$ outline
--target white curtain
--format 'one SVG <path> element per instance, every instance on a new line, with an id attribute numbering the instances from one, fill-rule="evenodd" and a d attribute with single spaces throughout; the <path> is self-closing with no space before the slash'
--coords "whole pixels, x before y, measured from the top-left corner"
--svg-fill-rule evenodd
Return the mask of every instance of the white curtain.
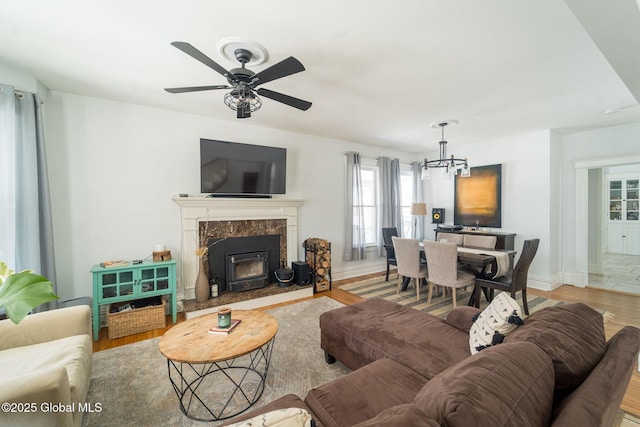
<path id="1" fill-rule="evenodd" d="M 401 187 L 400 172 L 400 163 L 398 158 L 392 159 L 385 157 L 380 157 L 377 162 L 379 173 L 380 197 L 380 226 L 378 242 L 378 256 L 385 256 L 384 242 L 382 236 L 382 228 L 391 227 L 396 227 L 398 231 L 398 235 L 402 236 L 403 232 L 402 213 Z"/>
<path id="2" fill-rule="evenodd" d="M 346 198 L 345 205 L 346 209 L 345 216 L 346 221 L 344 261 L 360 260 L 365 258 L 366 254 L 365 226 L 364 221 L 363 196 L 361 173 L 361 165 L 359 153 L 347 153 L 346 158 L 347 167 L 346 176 Z"/>
<path id="3" fill-rule="evenodd" d="M 56 290 L 56 280 L 52 225 L 47 167 L 44 142 L 41 103 L 38 94 L 15 91 L 13 86 L 0 84 L 0 222 L 2 229 L 2 238 L 0 238 L 0 259 L 17 271 L 28 269 L 46 277 L 54 284 L 54 293 Z"/>
<path id="4" fill-rule="evenodd" d="M 422 172 L 422 168 L 421 163 L 415 163 L 415 162 L 411 164 L 413 186 L 412 203 L 424 203 L 423 182 L 421 176 Z M 430 218 L 429 207 L 427 207 L 427 217 L 418 217 L 415 235 L 419 241 L 424 240 L 426 234 L 424 225 L 427 218 Z"/>

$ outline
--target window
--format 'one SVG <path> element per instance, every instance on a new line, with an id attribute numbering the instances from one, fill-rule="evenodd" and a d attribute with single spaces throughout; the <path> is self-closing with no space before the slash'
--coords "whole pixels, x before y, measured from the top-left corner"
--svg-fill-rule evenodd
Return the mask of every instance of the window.
<path id="1" fill-rule="evenodd" d="M 363 190 L 363 204 L 366 246 L 377 245 L 378 231 L 378 219 L 377 215 L 378 209 L 378 169 L 375 167 L 362 166 L 361 175 Z"/>
<path id="2" fill-rule="evenodd" d="M 411 209 L 413 189 L 412 171 L 401 171 L 400 174 L 401 197 L 402 209 L 402 236 L 407 237 L 412 237 L 412 217 L 410 213 Z"/>
<path id="3" fill-rule="evenodd" d="M 363 189 L 363 204 L 362 206 L 364 213 L 365 237 L 367 246 L 377 246 L 378 242 L 380 226 L 380 220 L 378 216 L 379 209 L 379 177 L 378 168 L 374 166 L 368 166 L 362 165 L 361 170 L 361 177 Z M 402 235 L 408 237 L 412 236 L 412 219 L 410 212 L 412 200 L 413 186 L 412 172 L 409 170 L 403 170 L 400 177 L 402 212 Z"/>

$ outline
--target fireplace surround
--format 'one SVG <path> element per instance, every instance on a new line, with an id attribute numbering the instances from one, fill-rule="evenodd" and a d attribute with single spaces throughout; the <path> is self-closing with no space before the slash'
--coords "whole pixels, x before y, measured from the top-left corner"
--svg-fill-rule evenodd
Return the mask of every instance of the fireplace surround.
<path id="1" fill-rule="evenodd" d="M 172 200 L 180 206 L 181 228 L 181 246 L 179 256 L 180 261 L 178 283 L 178 299 L 191 300 L 195 298 L 194 288 L 198 269 L 198 258 L 195 253 L 197 249 L 201 223 L 211 221 L 209 228 L 211 237 L 223 238 L 248 236 L 256 234 L 278 234 L 280 238 L 280 251 L 279 262 L 284 261 L 289 265 L 299 259 L 298 212 L 303 200 L 279 198 L 263 199 L 223 198 L 213 198 L 197 195 L 199 196 L 174 196 Z M 282 301 L 269 300 L 264 302 L 254 301 L 243 304 L 242 308 L 254 308 Z M 304 295 L 300 295 L 295 292 L 288 292 L 286 298 L 294 299 L 312 295 L 306 295 L 307 288 Z"/>

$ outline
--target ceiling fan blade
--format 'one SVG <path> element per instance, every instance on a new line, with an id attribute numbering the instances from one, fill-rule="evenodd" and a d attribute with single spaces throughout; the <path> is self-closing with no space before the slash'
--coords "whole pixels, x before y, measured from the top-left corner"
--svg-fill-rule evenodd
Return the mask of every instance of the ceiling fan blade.
<path id="1" fill-rule="evenodd" d="M 257 90 L 257 94 L 285 104 L 304 111 L 308 110 L 313 103 L 293 97 L 277 92 L 262 88 Z"/>
<path id="2" fill-rule="evenodd" d="M 203 53 L 190 44 L 186 42 L 177 41 L 170 43 L 174 46 L 195 59 L 207 66 L 211 68 L 225 77 L 233 81 L 237 80 L 230 72 Z"/>
<path id="3" fill-rule="evenodd" d="M 294 57 L 289 57 L 284 60 L 254 75 L 251 79 L 257 82 L 252 86 L 254 87 L 290 75 L 300 72 L 305 70 L 304 66 Z"/>
<path id="4" fill-rule="evenodd" d="M 191 87 L 169 88 L 165 88 L 165 91 L 176 94 L 177 93 L 194 92 L 199 91 L 203 91 L 221 89 L 231 89 L 231 87 L 226 85 L 215 85 L 213 86 L 205 86 Z"/>

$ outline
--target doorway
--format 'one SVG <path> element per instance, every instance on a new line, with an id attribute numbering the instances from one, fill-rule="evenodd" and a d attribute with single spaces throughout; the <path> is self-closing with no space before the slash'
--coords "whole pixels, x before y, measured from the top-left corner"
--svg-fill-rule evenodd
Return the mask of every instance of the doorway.
<path id="1" fill-rule="evenodd" d="M 640 255 L 617 253 L 616 249 L 609 248 L 611 238 L 609 234 L 624 222 L 610 221 L 619 217 L 611 218 L 608 182 L 612 177 L 619 177 L 628 174 L 640 176 L 640 163 L 622 165 L 612 163 L 595 167 L 587 168 L 588 178 L 587 218 L 588 252 L 588 274 L 586 286 L 615 291 L 640 295 Z"/>

